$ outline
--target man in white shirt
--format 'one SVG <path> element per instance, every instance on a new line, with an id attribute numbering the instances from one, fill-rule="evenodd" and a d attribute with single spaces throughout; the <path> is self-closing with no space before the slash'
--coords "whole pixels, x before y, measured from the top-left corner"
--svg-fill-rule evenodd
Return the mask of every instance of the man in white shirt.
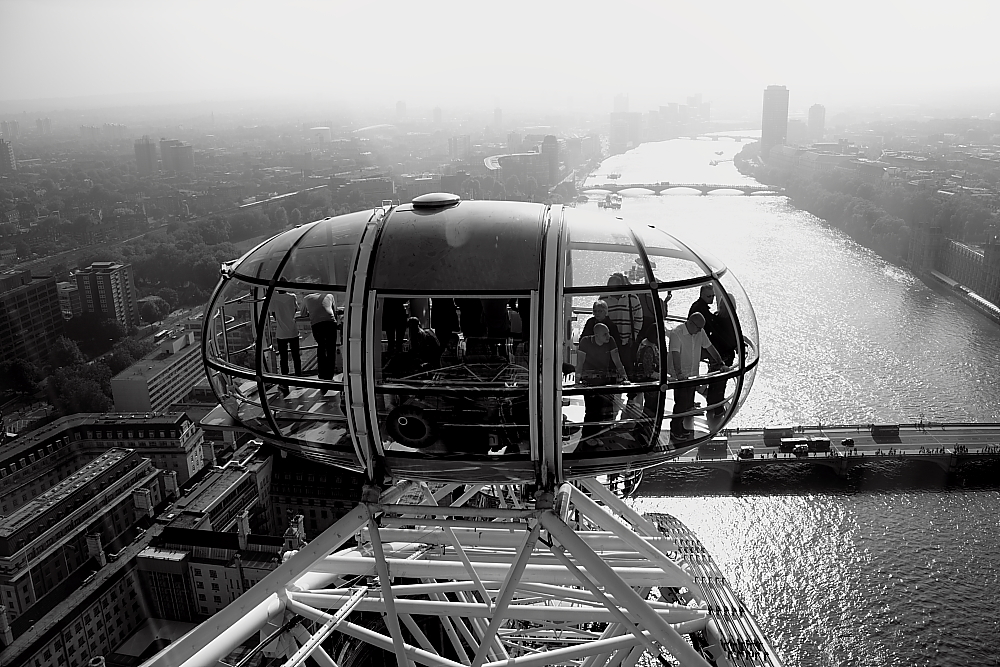
<path id="1" fill-rule="evenodd" d="M 705 322 L 704 314 L 698 312 L 692 312 L 686 321 L 669 332 L 669 349 L 667 371 L 669 380 L 685 380 L 699 375 L 699 367 L 702 349 L 706 351 L 711 359 L 719 365 L 722 372 L 728 371 L 729 367 L 724 365 L 721 355 L 712 344 L 704 330 Z M 696 384 L 692 384 L 674 388 L 674 414 L 684 413 L 693 409 Z M 676 439 L 687 439 L 693 435 L 693 430 L 684 427 L 684 417 L 671 419 L 671 435 Z"/>
<path id="2" fill-rule="evenodd" d="M 294 294 L 279 289 L 272 297 L 269 308 L 276 321 L 276 338 L 280 361 L 280 368 L 282 375 L 289 375 L 288 353 L 291 349 L 293 365 L 296 377 L 302 374 L 299 340 L 299 336 L 295 319 L 298 308 L 297 300 Z M 282 393 L 286 395 L 290 392 L 286 386 L 282 386 Z"/>

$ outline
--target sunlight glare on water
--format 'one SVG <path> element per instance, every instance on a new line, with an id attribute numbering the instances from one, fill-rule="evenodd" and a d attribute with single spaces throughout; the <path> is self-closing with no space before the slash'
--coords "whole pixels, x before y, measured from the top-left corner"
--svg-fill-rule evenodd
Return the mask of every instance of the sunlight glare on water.
<path id="1" fill-rule="evenodd" d="M 789 667 L 958 667 L 1000 664 L 1000 494 L 994 490 L 809 492 L 813 473 L 789 470 L 781 496 L 760 483 L 739 497 L 684 490 L 704 486 L 709 474 L 669 472 L 669 467 L 647 472 L 637 509 L 673 513 L 698 535 Z M 759 197 L 678 190 L 656 197 L 647 191 L 629 190 L 618 215 L 638 224 L 652 224 L 720 257 L 741 281 L 754 306 L 760 328 L 761 364 L 752 392 L 732 425 L 752 428 L 781 423 L 815 424 L 936 421 L 1000 422 L 1000 328 L 942 291 L 933 290 L 907 270 L 888 263 L 813 216 L 795 209 L 784 197 Z M 731 141 L 679 140 L 646 145 L 606 161 L 587 183 L 606 183 L 606 173 L 621 172 L 619 183 L 753 183 L 726 161 L 711 167 L 710 160 L 731 158 L 743 145 Z M 686 310 L 689 304 L 671 303 L 672 315 Z"/>

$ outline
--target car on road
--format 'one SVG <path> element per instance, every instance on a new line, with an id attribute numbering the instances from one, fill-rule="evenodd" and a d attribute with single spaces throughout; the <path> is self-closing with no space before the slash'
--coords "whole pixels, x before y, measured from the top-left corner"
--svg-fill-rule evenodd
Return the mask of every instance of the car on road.
<path id="1" fill-rule="evenodd" d="M 855 442 L 853 438 L 845 438 L 840 443 L 842 447 L 848 448 L 852 448 L 855 446 Z"/>
<path id="2" fill-rule="evenodd" d="M 740 447 L 739 458 L 744 459 L 754 459 L 754 447 L 749 445 L 745 445 Z"/>

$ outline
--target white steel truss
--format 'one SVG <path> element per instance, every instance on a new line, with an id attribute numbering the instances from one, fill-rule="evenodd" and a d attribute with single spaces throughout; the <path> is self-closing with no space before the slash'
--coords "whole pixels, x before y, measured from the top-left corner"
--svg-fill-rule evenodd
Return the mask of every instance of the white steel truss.
<path id="1" fill-rule="evenodd" d="M 547 665 L 611 666 L 644 664 L 733 665 L 724 638 L 710 612 L 710 604 L 677 543 L 592 478 L 561 486 L 556 493 L 525 500 L 517 489 L 473 486 L 458 495 L 456 483 L 432 491 L 425 483 L 401 482 L 380 495 L 368 488 L 361 503 L 240 598 L 145 663 L 149 667 L 246 666 L 256 654 L 281 659 L 286 667 L 305 665 L 308 658 L 323 666 L 337 667 L 351 651 L 381 650 L 400 667 L 524 667 Z M 500 508 L 469 505 L 483 488 Z"/>

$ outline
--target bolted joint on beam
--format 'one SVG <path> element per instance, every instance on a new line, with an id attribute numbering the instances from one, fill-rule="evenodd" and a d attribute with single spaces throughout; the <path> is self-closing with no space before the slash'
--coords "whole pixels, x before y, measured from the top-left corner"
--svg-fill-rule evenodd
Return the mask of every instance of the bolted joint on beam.
<path id="1" fill-rule="evenodd" d="M 379 487 L 373 484 L 367 484 L 363 486 L 361 496 L 361 502 L 365 504 L 380 504 L 380 495 L 381 495 Z"/>
<path id="2" fill-rule="evenodd" d="M 553 508 L 555 500 L 554 493 L 550 491 L 540 490 L 535 493 L 535 506 L 536 510 L 544 510 Z"/>

